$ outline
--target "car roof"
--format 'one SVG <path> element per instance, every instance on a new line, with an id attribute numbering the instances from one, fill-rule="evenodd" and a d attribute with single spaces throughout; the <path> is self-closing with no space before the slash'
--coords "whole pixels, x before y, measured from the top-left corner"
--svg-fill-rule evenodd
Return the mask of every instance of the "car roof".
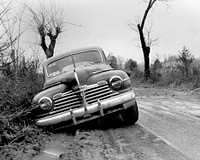
<path id="1" fill-rule="evenodd" d="M 88 48 L 84 47 L 86 48 L 81 48 L 77 49 L 62 53 L 63 54 L 56 55 L 52 57 L 45 60 L 44 62 L 44 66 L 45 66 L 50 63 L 56 60 L 69 55 L 76 54 L 81 52 L 93 50 L 97 50 L 101 52 L 103 52 L 102 48 L 98 47 L 86 47 Z"/>

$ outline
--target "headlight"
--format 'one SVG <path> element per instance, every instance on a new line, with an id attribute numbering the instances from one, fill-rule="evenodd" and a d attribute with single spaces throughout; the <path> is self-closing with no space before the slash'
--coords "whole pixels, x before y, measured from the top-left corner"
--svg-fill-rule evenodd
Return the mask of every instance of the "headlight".
<path id="1" fill-rule="evenodd" d="M 109 82 L 112 88 L 115 89 L 120 89 L 122 87 L 123 83 L 123 81 L 121 77 L 119 76 L 114 76 L 110 78 Z"/>
<path id="2" fill-rule="evenodd" d="M 53 105 L 52 100 L 48 97 L 43 97 L 39 100 L 38 104 L 39 102 L 40 108 L 43 110 L 47 110 L 45 111 L 50 110 L 51 110 L 51 109 Z"/>

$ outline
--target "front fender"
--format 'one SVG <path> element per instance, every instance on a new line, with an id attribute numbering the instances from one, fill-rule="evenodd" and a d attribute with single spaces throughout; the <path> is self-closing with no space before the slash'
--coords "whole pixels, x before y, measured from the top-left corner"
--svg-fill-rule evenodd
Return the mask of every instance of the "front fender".
<path id="1" fill-rule="evenodd" d="M 61 83 L 57 85 L 47 89 L 45 89 L 40 92 L 36 95 L 35 96 L 33 99 L 32 104 L 33 102 L 33 104 L 38 102 L 40 98 L 44 97 L 42 96 L 48 97 L 52 99 L 54 97 L 52 96 L 58 93 L 61 93 L 65 91 L 67 87 L 65 84 L 61 84 Z"/>
<path id="2" fill-rule="evenodd" d="M 125 89 L 132 87 L 131 86 L 131 82 L 128 75 L 125 72 L 121 70 L 108 70 L 110 71 L 102 72 L 95 74 L 92 75 L 87 79 L 86 84 L 94 84 L 100 81 L 106 80 L 109 83 L 110 78 L 113 76 L 119 76 L 124 80 L 124 84 L 122 90 Z"/>

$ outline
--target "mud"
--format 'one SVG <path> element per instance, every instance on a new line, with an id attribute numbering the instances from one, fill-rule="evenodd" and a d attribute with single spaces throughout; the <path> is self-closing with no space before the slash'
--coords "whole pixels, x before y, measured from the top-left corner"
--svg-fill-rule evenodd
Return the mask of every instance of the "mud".
<path id="1" fill-rule="evenodd" d="M 184 160 L 190 159 L 187 157 L 178 150 L 174 148 L 168 144 L 160 138 L 150 132 L 139 124 L 129 126 L 125 126 L 122 121 L 120 117 L 118 117 L 108 122 L 102 121 L 95 123 L 91 123 L 82 127 L 76 131 L 75 135 L 71 135 L 64 133 L 66 137 L 70 137 L 68 143 L 69 144 L 65 151 L 58 156 L 55 157 L 55 159 L 70 160 L 148 160 Z M 52 144 L 56 144 L 55 140 Z"/>
<path id="2" fill-rule="evenodd" d="M 189 159 L 178 151 L 174 149 L 163 141 L 139 125 L 137 123 L 136 125 L 127 127 L 120 127 L 116 129 L 98 130 L 83 131 L 79 131 L 78 135 L 75 136 L 75 141 L 74 148 L 79 154 L 71 159 L 71 154 L 76 155 L 72 152 L 65 153 L 65 158 L 62 159 L 68 159 L 75 160 L 73 159 L 88 160 L 145 160 L 165 160 L 180 159 L 184 160 Z"/>

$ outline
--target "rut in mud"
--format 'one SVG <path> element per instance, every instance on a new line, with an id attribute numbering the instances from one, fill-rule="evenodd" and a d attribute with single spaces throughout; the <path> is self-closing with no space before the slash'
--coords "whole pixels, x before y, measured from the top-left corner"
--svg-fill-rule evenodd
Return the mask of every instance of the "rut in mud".
<path id="1" fill-rule="evenodd" d="M 138 124 L 133 125 L 129 126 L 124 125 L 124 124 L 120 117 L 116 117 L 118 118 L 113 118 L 109 121 L 103 121 L 93 122 L 80 127 L 73 135 L 68 135 L 70 134 L 61 132 L 64 136 L 72 138 L 68 138 L 68 144 L 65 152 L 59 154 L 59 159 L 66 160 L 148 160 L 146 159 L 153 160 L 175 160 L 173 159 L 182 160 L 188 160 L 188 158 L 184 155 L 167 144 L 161 139 L 157 137 L 144 128 Z"/>

